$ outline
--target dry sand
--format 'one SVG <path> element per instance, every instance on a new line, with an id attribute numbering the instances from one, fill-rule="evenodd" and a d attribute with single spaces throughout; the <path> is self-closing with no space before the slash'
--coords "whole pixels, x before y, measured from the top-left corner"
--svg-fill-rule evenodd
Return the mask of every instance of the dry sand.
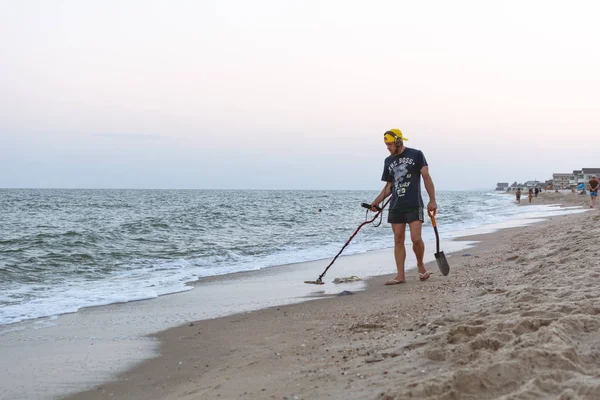
<path id="1" fill-rule="evenodd" d="M 557 217 L 531 226 L 511 229 L 467 239 L 483 241 L 476 247 L 448 258 L 453 269 L 448 277 L 440 276 L 434 263 L 427 268 L 436 273 L 427 282 L 419 282 L 414 270 L 405 285 L 383 286 L 384 276 L 371 279 L 366 291 L 346 296 L 279 307 L 197 322 L 165 331 L 157 335 L 161 342 L 161 356 L 143 363 L 120 376 L 119 380 L 68 398 L 72 399 L 297 399 L 600 399 L 600 241 L 600 212 L 593 210 L 584 213 Z M 588 196 L 544 192 L 533 204 L 562 202 L 567 205 L 585 205 Z"/>

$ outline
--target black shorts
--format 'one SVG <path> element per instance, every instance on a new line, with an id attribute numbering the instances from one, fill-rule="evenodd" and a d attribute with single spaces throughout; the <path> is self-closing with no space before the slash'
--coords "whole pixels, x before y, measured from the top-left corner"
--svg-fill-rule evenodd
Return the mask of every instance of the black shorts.
<path id="1" fill-rule="evenodd" d="M 419 221 L 424 222 L 424 211 L 422 207 L 420 207 L 410 210 L 398 210 L 390 209 L 388 213 L 388 222 L 393 224 L 398 223 L 410 223 L 415 221 Z"/>

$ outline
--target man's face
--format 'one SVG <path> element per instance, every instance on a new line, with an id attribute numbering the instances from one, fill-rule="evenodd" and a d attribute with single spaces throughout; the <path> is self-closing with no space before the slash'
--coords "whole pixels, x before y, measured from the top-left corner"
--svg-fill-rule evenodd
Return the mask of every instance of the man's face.
<path id="1" fill-rule="evenodd" d="M 394 142 L 390 143 L 384 141 L 385 144 L 388 150 L 392 155 L 397 154 L 399 147 Z"/>

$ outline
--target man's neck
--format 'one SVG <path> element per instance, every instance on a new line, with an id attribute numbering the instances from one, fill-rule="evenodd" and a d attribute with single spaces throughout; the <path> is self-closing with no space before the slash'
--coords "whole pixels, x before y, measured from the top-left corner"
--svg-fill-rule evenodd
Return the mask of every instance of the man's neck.
<path id="1" fill-rule="evenodd" d="M 395 154 L 396 155 L 401 155 L 404 151 L 406 148 L 406 146 L 402 145 L 403 146 L 399 149 L 397 151 Z"/>

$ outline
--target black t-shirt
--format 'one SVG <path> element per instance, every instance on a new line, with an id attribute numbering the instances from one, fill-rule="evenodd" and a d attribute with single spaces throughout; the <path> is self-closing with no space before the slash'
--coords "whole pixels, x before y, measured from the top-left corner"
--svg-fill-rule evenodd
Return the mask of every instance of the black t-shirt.
<path id="1" fill-rule="evenodd" d="M 409 211 L 423 206 L 423 201 L 421 195 L 421 169 L 428 165 L 424 156 L 420 150 L 409 148 L 405 148 L 401 154 L 388 156 L 384 162 L 384 167 L 382 177 L 382 181 L 389 182 L 393 182 L 392 191 L 392 196 L 389 209 L 404 210 Z"/>

